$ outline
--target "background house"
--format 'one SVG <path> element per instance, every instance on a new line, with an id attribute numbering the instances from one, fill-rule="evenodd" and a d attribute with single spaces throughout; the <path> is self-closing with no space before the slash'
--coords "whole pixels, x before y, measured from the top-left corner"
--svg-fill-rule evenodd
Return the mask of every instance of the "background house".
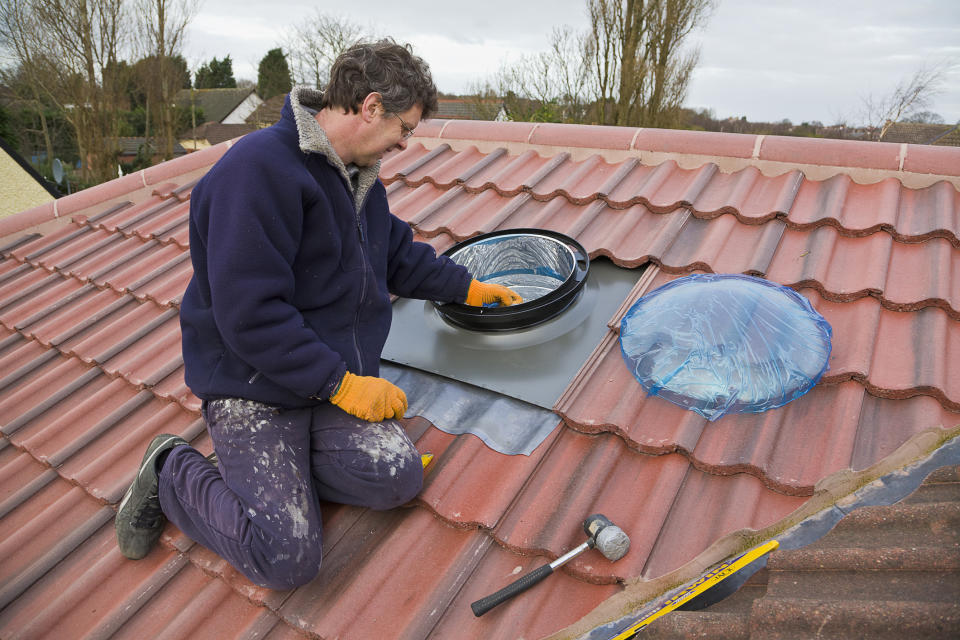
<path id="1" fill-rule="evenodd" d="M 508 117 L 505 105 L 502 101 L 494 99 L 460 98 L 439 98 L 438 103 L 438 111 L 432 118 L 439 119 L 464 120 L 485 120 L 506 121 Z"/>
<path id="2" fill-rule="evenodd" d="M 58 190 L 39 174 L 31 165 L 0 137 L 0 217 L 4 217 L 51 201 L 60 196 Z"/>
<path id="3" fill-rule="evenodd" d="M 118 161 L 122 164 L 131 164 L 137 161 L 138 157 L 145 157 L 149 158 L 149 162 L 153 164 L 161 162 L 163 157 L 154 140 L 148 143 L 144 137 L 123 137 L 115 139 L 119 150 Z M 175 142 L 173 150 L 175 157 L 183 155 L 188 152 L 179 142 Z"/>
<path id="4" fill-rule="evenodd" d="M 246 123 L 257 128 L 263 128 L 278 122 L 281 116 L 281 111 L 286 99 L 286 94 L 273 96 L 258 106 L 246 119 Z"/>
<path id="5" fill-rule="evenodd" d="M 254 124 L 224 124 L 217 122 L 207 122 L 183 134 L 178 144 L 191 152 L 206 148 L 244 135 L 258 129 Z"/>
<path id="6" fill-rule="evenodd" d="M 960 147 L 960 125 L 913 123 L 899 122 L 891 125 L 881 138 L 881 141 L 896 143 L 927 144 L 946 146 Z"/>
<path id="7" fill-rule="evenodd" d="M 192 104 L 202 109 L 205 122 L 215 122 L 223 124 L 244 124 L 247 118 L 263 101 L 256 93 L 254 88 L 184 89 L 179 91 L 175 99 L 177 106 L 189 109 Z"/>

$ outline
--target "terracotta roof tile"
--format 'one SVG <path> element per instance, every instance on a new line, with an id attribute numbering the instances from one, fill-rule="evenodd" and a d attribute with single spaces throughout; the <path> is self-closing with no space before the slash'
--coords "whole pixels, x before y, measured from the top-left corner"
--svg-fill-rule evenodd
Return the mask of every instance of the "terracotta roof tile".
<path id="1" fill-rule="evenodd" d="M 663 152 L 705 154 L 741 158 L 752 158 L 755 152 L 757 141 L 756 136 L 741 134 L 727 134 L 710 132 L 679 131 L 660 129 L 639 129 L 631 148 L 636 149 Z"/>
<path id="2" fill-rule="evenodd" d="M 892 177 L 872 185 L 857 184 L 843 174 L 821 181 L 805 179 L 800 170 L 767 177 L 751 166 L 734 173 L 722 173 L 712 163 L 688 171 L 669 160 L 653 167 L 641 165 L 634 158 L 611 164 L 595 154 L 580 162 L 563 155 L 535 158 L 525 151 L 526 159 L 517 165 L 518 156 L 505 166 L 516 165 L 512 178 L 499 185 L 481 171 L 463 185 L 470 194 L 491 188 L 508 197 L 524 191 L 537 200 L 547 201 L 561 196 L 576 204 L 587 204 L 598 198 L 616 210 L 641 202 L 657 213 L 667 213 L 686 206 L 700 219 L 731 212 L 746 224 L 757 224 L 782 216 L 789 227 L 802 230 L 823 225 L 837 226 L 844 235 L 857 237 L 883 230 L 906 242 L 919 242 L 932 237 L 945 237 L 958 247 L 957 216 L 960 204 L 956 188 L 943 180 L 923 189 L 907 189 Z M 419 165 L 429 154 L 424 146 L 415 158 L 413 147 L 385 163 L 383 176 L 386 183 L 401 178 L 409 186 L 419 186 L 428 181 L 444 190 L 458 185 L 459 154 L 472 163 L 477 157 L 475 146 L 454 155 L 449 150 Z M 401 158 L 418 164 L 413 176 L 406 176 Z M 500 163 L 510 160 L 501 156 Z"/>
<path id="3" fill-rule="evenodd" d="M 490 637 L 543 637 L 576 622 L 599 606 L 622 607 L 634 588 L 662 589 L 708 565 L 749 531 L 774 527 L 813 508 L 825 480 L 870 468 L 922 436 L 945 434 L 960 422 L 960 389 L 955 371 L 960 295 L 952 276 L 959 242 L 956 152 L 934 158 L 910 145 L 870 145 L 658 130 L 435 120 L 424 122 L 407 149 L 386 157 L 381 172 L 393 210 L 439 252 L 477 233 L 512 227 L 541 227 L 573 235 L 596 258 L 627 267 L 651 265 L 608 325 L 588 338 L 598 345 L 555 406 L 558 427 L 529 457 L 496 454 L 473 435 L 449 436 L 419 417 L 405 422 L 419 449 L 435 453 L 423 491 L 408 508 L 381 513 L 325 503 L 325 560 L 320 579 L 291 593 L 260 589 L 170 525 L 157 549 L 141 562 L 127 562 L 117 554 L 110 519 L 152 435 L 180 432 L 206 453 L 210 448 L 196 399 L 184 385 L 177 314 L 180 297 L 190 275 L 187 224 L 190 191 L 200 175 L 227 150 L 221 144 L 1 221 L 0 232 L 9 235 L 64 215 L 59 227 L 0 250 L 0 628 L 0 635 L 74 632 L 144 636 L 163 628 L 186 636 L 215 625 L 222 637 Z M 835 336 L 829 372 L 810 393 L 776 411 L 729 416 L 714 422 L 643 393 L 622 362 L 617 337 L 619 319 L 640 295 L 692 271 L 757 274 L 801 291 L 831 324 Z M 468 604 L 582 542 L 582 518 L 599 510 L 630 533 L 632 551 L 616 564 L 593 552 L 579 557 L 541 585 L 477 620 Z M 832 166 L 832 174 L 811 179 L 812 166 Z"/>
<path id="4" fill-rule="evenodd" d="M 931 173 L 940 174 L 947 173 L 954 174 L 960 171 L 960 161 L 955 153 L 951 153 L 949 148 L 924 145 L 909 145 L 909 153 L 905 158 L 903 166 L 904 170 L 920 173 Z"/>

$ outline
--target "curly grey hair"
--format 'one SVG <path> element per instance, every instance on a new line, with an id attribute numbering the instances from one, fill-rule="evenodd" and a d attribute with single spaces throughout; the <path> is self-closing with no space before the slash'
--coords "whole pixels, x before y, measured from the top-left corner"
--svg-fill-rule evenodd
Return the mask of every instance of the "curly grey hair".
<path id="1" fill-rule="evenodd" d="M 353 45 L 337 58 L 330 70 L 330 80 L 323 94 L 322 107 L 338 107 L 353 113 L 358 113 L 363 101 L 370 92 L 381 94 L 383 107 L 390 112 L 401 113 L 419 104 L 423 109 L 421 119 L 427 119 L 437 111 L 437 90 L 426 62 L 412 53 L 410 45 L 399 45 L 392 39 L 388 38 L 374 42 L 361 42 Z"/>

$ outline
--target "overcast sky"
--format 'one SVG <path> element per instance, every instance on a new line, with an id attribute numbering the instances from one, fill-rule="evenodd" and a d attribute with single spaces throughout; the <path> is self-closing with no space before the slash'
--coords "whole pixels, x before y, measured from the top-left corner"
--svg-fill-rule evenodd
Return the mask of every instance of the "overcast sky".
<path id="1" fill-rule="evenodd" d="M 720 0 L 705 26 L 691 37 L 691 43 L 701 48 L 700 62 L 690 85 L 686 107 L 712 109 L 718 118 L 746 116 L 750 121 L 809 121 L 858 123 L 865 96 L 888 96 L 899 83 L 921 67 L 949 60 L 956 62 L 929 109 L 951 124 L 960 121 L 960 0 Z M 504 62 L 545 49 L 550 31 L 557 25 L 587 28 L 586 0 L 452 0 L 430 4 L 375 0 L 356 2 L 274 0 L 264 3 L 246 3 L 233 0 L 199 0 L 203 3 L 189 30 L 186 56 L 191 66 L 230 54 L 236 78 L 256 79 L 257 64 L 269 49 L 285 45 L 284 36 L 297 21 L 317 9 L 346 17 L 377 32 L 409 43 L 430 64 L 439 90 L 450 93 L 463 93 L 475 82 L 489 78 Z"/>

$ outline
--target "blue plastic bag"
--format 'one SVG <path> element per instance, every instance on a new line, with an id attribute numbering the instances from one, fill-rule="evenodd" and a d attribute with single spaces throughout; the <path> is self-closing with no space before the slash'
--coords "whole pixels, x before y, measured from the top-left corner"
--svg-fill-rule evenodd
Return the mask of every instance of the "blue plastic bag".
<path id="1" fill-rule="evenodd" d="M 828 369 L 832 331 L 828 322 L 796 291 L 759 278 L 737 274 L 696 274 L 677 279 L 645 295 L 632 306 L 621 322 L 620 341 L 623 357 L 629 369 L 649 394 L 659 396 L 714 421 L 727 413 L 760 412 L 786 404 L 808 392 Z"/>

